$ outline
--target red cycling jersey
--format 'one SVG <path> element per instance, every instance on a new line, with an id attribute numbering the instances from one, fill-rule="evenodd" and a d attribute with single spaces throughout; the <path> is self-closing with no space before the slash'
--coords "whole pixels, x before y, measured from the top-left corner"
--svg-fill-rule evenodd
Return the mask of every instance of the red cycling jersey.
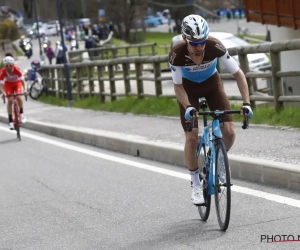
<path id="1" fill-rule="evenodd" d="M 25 80 L 24 79 L 21 69 L 17 66 L 13 66 L 12 73 L 10 74 L 8 73 L 6 68 L 2 68 L 0 71 L 0 84 L 4 84 L 4 89 L 6 93 L 6 95 L 12 95 L 15 90 L 16 95 L 17 94 L 22 94 L 22 84 L 21 80 Z"/>

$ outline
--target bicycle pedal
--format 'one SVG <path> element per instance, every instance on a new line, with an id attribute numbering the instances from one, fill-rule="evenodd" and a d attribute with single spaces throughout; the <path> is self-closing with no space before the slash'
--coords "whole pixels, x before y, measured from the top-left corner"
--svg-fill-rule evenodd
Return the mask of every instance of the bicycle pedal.
<path id="1" fill-rule="evenodd" d="M 202 203 L 204 204 L 193 204 L 198 207 L 203 206 L 207 207 L 207 202 Z"/>

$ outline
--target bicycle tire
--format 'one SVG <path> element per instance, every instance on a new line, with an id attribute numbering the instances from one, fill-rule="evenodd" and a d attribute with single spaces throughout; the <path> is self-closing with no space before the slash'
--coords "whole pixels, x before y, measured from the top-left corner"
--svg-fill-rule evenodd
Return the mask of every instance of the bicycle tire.
<path id="1" fill-rule="evenodd" d="M 208 173 L 210 173 L 206 170 L 206 166 L 205 164 L 207 155 L 206 154 L 206 149 L 204 145 L 202 145 L 200 151 L 198 158 L 198 166 L 200 173 L 200 181 L 203 181 L 203 194 L 205 201 L 205 205 L 199 206 L 198 205 L 198 210 L 200 217 L 202 221 L 207 221 L 208 218 L 210 213 L 211 203 L 211 195 L 208 195 L 207 182 L 206 180 L 208 180 Z M 201 174 L 207 175 L 204 181 L 203 178 Z"/>
<path id="2" fill-rule="evenodd" d="M 14 126 L 16 131 L 17 137 L 18 140 L 21 141 L 20 128 L 19 113 L 18 107 L 15 107 L 14 105 Z"/>
<path id="3" fill-rule="evenodd" d="M 41 96 L 42 92 L 42 85 L 41 87 L 38 81 L 35 81 L 31 84 L 29 92 L 30 97 L 34 100 L 36 100 Z"/>
<path id="4" fill-rule="evenodd" d="M 215 202 L 216 210 L 219 226 L 222 231 L 226 231 L 228 228 L 230 220 L 231 206 L 231 187 L 230 172 L 228 159 L 227 152 L 225 145 L 222 139 L 218 139 L 215 143 L 216 149 L 216 153 L 215 176 Z M 221 199 L 223 194 L 226 195 L 226 205 L 224 209 L 220 209 Z M 223 163 L 219 156 L 220 152 L 223 154 Z M 226 178 L 224 178 L 224 170 L 225 170 Z M 223 173 L 220 174 L 220 168 Z M 225 210 L 224 217 L 222 214 Z"/>

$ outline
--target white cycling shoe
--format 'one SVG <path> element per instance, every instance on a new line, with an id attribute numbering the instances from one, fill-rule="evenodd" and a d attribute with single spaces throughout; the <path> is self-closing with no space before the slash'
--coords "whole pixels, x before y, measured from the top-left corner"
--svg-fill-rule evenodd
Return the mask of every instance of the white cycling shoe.
<path id="1" fill-rule="evenodd" d="M 26 123 L 27 119 L 25 115 L 23 114 L 21 114 L 21 121 L 22 123 Z"/>
<path id="2" fill-rule="evenodd" d="M 7 125 L 9 125 L 9 129 L 12 130 L 14 130 L 14 124 L 15 123 L 11 122 Z"/>
<path id="3" fill-rule="evenodd" d="M 205 203 L 205 201 L 203 195 L 203 189 L 202 185 L 192 186 L 192 191 L 191 200 L 194 205 L 201 205 Z"/>

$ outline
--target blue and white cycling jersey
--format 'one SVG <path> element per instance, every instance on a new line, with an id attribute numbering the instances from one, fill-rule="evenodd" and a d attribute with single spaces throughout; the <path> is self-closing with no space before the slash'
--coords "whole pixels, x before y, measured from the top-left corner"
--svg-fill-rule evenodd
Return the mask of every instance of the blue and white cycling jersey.
<path id="1" fill-rule="evenodd" d="M 204 57 L 202 63 L 198 65 L 189 57 L 186 43 L 180 43 L 173 48 L 172 49 L 169 55 L 169 64 L 171 69 L 173 82 L 176 84 L 182 84 L 182 77 L 193 82 L 198 83 L 204 82 L 206 80 L 217 72 L 216 66 L 217 64 L 217 59 L 219 58 L 221 62 L 225 65 L 229 72 L 233 74 L 239 70 L 239 67 L 235 60 L 230 56 L 227 50 L 221 42 L 217 39 L 209 36 L 206 43 L 205 48 L 205 52 Z"/>

